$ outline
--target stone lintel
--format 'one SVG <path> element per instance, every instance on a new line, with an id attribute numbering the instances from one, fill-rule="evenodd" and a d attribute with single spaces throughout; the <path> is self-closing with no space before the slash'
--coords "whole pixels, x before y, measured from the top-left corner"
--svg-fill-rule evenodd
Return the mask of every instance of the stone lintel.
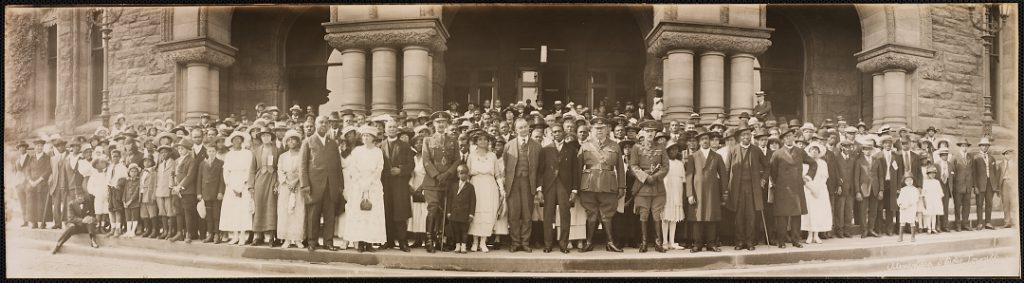
<path id="1" fill-rule="evenodd" d="M 428 48 L 432 52 L 443 52 L 447 48 L 446 44 L 449 34 L 440 19 L 433 17 L 422 18 L 392 20 L 348 21 L 323 23 L 327 33 L 325 40 L 333 47 L 338 50 L 353 49 L 359 49 L 368 50 L 380 47 L 389 47 L 400 50 L 408 46 L 422 46 Z"/>
<path id="2" fill-rule="evenodd" d="M 161 43 L 156 45 L 156 50 L 161 53 L 161 56 L 177 63 L 206 63 L 223 68 L 231 65 L 236 61 L 234 57 L 238 49 L 206 37 L 195 38 Z"/>
<path id="3" fill-rule="evenodd" d="M 918 47 L 893 44 L 885 44 L 854 54 L 858 60 L 857 68 L 865 73 L 874 73 L 881 72 L 887 69 L 901 69 L 907 71 L 912 71 L 926 62 L 935 56 L 935 51 Z"/>
<path id="4" fill-rule="evenodd" d="M 771 45 L 770 34 L 775 29 L 767 28 L 754 28 L 675 21 L 661 21 L 648 35 L 646 39 L 648 54 L 659 57 L 664 56 L 665 52 L 675 49 L 683 49 L 692 50 L 698 53 L 705 51 L 717 51 L 729 54 L 742 53 L 758 55 L 764 52 Z"/>

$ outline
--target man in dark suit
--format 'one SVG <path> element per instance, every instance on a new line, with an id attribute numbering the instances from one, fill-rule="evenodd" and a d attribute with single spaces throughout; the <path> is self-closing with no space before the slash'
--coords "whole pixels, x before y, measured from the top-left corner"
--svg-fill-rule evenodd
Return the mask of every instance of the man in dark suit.
<path id="1" fill-rule="evenodd" d="M 854 186 L 857 190 L 854 197 L 860 204 L 858 212 L 862 220 L 861 227 L 862 227 L 861 238 L 865 238 L 869 236 L 879 237 L 875 230 L 879 203 L 878 192 L 879 187 L 875 185 L 875 176 L 873 173 L 873 164 L 874 160 L 872 154 L 874 150 L 874 144 L 870 140 L 860 145 L 861 151 L 861 155 L 856 159 L 853 180 Z"/>
<path id="2" fill-rule="evenodd" d="M 56 139 L 51 141 L 55 151 L 50 158 L 50 167 L 51 173 L 49 179 L 49 190 L 47 196 L 48 209 L 52 212 L 52 219 L 54 223 L 51 229 L 62 229 L 62 222 L 66 220 L 66 207 L 64 201 L 68 191 L 68 184 L 69 180 L 67 168 L 69 154 L 66 150 L 66 141 L 60 139 Z"/>
<path id="3" fill-rule="evenodd" d="M 559 220 L 563 227 L 569 227 L 563 223 L 571 223 L 569 209 L 578 192 L 580 175 L 578 161 L 578 146 L 564 141 L 565 134 L 564 129 L 561 125 L 554 125 L 551 129 L 552 143 L 542 148 L 539 159 L 540 160 L 542 195 L 545 204 L 544 209 L 544 239 L 545 245 L 544 252 L 547 253 L 552 251 L 554 229 L 552 228 L 556 206 L 558 210 Z M 561 253 L 569 253 L 568 244 L 569 229 L 562 228 L 558 238 Z"/>
<path id="4" fill-rule="evenodd" d="M 775 185 L 773 213 L 775 217 L 776 230 L 778 234 L 778 248 L 785 248 L 787 239 L 795 247 L 801 248 L 800 239 L 801 215 L 806 214 L 807 210 L 804 188 L 804 184 L 813 178 L 816 172 L 817 164 L 815 160 L 808 156 L 804 150 L 793 145 L 799 132 L 794 127 L 780 135 L 784 142 L 784 147 L 774 152 L 770 160 L 770 176 Z M 809 167 L 807 175 L 803 174 L 803 164 L 807 164 Z"/>
<path id="5" fill-rule="evenodd" d="M 690 251 L 694 253 L 699 252 L 705 248 L 709 251 L 720 252 L 719 248 L 714 244 L 716 240 L 717 226 L 722 217 L 721 208 L 724 200 L 729 197 L 724 194 L 727 190 L 729 178 L 727 168 L 722 157 L 710 148 L 710 141 L 713 135 L 719 135 L 718 132 L 709 131 L 695 137 L 699 140 L 700 148 L 688 157 L 685 164 L 686 180 L 690 184 L 684 194 L 687 198 L 689 214 L 694 216 L 693 223 L 694 246 Z"/>
<path id="6" fill-rule="evenodd" d="M 509 235 L 511 239 L 510 252 L 521 250 L 528 252 L 533 252 L 529 245 L 531 230 L 531 212 L 533 207 L 534 193 L 535 188 L 539 193 L 540 189 L 537 185 L 536 173 L 539 166 L 539 158 L 541 145 L 537 142 L 530 139 L 530 130 L 526 120 L 521 118 L 516 120 L 514 126 L 517 136 L 512 140 L 507 142 L 503 152 L 503 160 L 505 164 L 505 178 L 504 187 L 507 193 L 508 209 Z"/>
<path id="7" fill-rule="evenodd" d="M 337 211 L 336 204 L 340 201 L 344 184 L 342 177 L 341 161 L 338 142 L 326 134 L 330 128 L 326 115 L 315 119 L 316 132 L 313 136 L 306 138 L 301 147 L 301 172 L 300 184 L 306 204 L 306 229 L 307 247 L 310 252 L 314 251 L 321 236 L 323 240 L 323 248 L 333 251 L 340 249 L 333 245 Z M 324 224 L 321 230 L 321 220 Z"/>
<path id="8" fill-rule="evenodd" d="M 223 179 L 223 161 L 215 156 L 211 156 L 199 162 L 197 181 L 198 189 L 197 197 L 204 202 L 206 214 L 205 220 L 207 233 L 203 241 L 205 243 L 220 243 L 221 239 L 219 231 L 220 208 L 226 186 Z M 223 146 L 223 139 L 211 138 L 205 139 L 205 152 L 216 153 L 214 152 L 223 153 L 227 151 Z M 219 146 L 223 150 L 217 150 Z"/>
<path id="9" fill-rule="evenodd" d="M 882 150 L 873 156 L 872 167 L 872 174 L 874 177 L 874 188 L 871 190 L 877 194 L 875 197 L 879 200 L 878 210 L 876 221 L 876 229 L 888 236 L 893 235 L 894 221 L 899 210 L 896 202 L 897 194 L 897 190 L 903 187 L 902 183 L 904 170 L 904 165 L 903 160 L 896 151 L 893 150 L 893 141 L 891 136 L 883 135 L 879 140 Z"/>
<path id="10" fill-rule="evenodd" d="M 754 232 L 756 225 L 756 212 L 763 210 L 765 198 L 762 188 L 767 185 L 768 175 L 767 165 L 763 153 L 759 147 L 751 145 L 751 128 L 739 128 L 736 133 L 739 137 L 739 144 L 729 149 L 730 160 L 728 166 L 729 177 L 725 195 L 726 208 L 734 212 L 735 250 L 746 249 L 755 251 Z"/>
<path id="11" fill-rule="evenodd" d="M 837 188 L 831 197 L 835 199 L 833 207 L 834 237 L 845 238 L 850 237 L 849 233 L 849 229 L 853 220 L 854 193 L 857 189 L 854 175 L 857 168 L 856 164 L 858 160 L 853 140 L 843 140 L 841 143 L 841 149 L 835 152 L 834 163 L 837 165 L 835 169 L 837 173 Z"/>
<path id="12" fill-rule="evenodd" d="M 44 152 L 44 145 L 46 142 L 42 140 L 38 140 L 34 142 L 34 148 L 28 155 L 26 163 L 26 173 L 28 185 L 27 196 L 27 203 L 28 207 L 25 212 L 26 219 L 30 224 L 32 229 L 45 228 L 44 216 L 46 208 L 45 203 L 48 195 L 49 181 L 52 172 L 50 156 Z"/>
<path id="13" fill-rule="evenodd" d="M 956 144 L 960 148 L 958 151 L 950 153 L 950 162 L 951 176 L 952 180 L 949 182 L 953 196 L 954 212 L 956 225 L 952 225 L 954 231 L 969 230 L 973 230 L 968 221 L 969 217 L 971 198 L 973 192 L 972 188 L 975 186 L 972 162 L 973 162 L 972 156 L 967 153 L 971 145 L 966 139 Z"/>
<path id="14" fill-rule="evenodd" d="M 448 112 L 439 111 L 434 113 L 430 116 L 435 130 L 434 134 L 424 139 L 421 153 L 423 165 L 426 175 L 421 186 L 427 207 L 426 231 L 427 239 L 426 247 L 428 252 L 431 253 L 440 248 L 440 236 L 442 221 L 445 214 L 442 210 L 449 184 L 453 179 L 457 166 L 461 161 L 457 139 L 447 134 L 448 124 L 452 117 Z"/>
<path id="15" fill-rule="evenodd" d="M 983 137 L 979 143 L 980 152 L 976 154 L 972 162 L 974 181 L 974 187 L 973 192 L 975 196 L 978 222 L 974 228 L 977 229 L 995 229 L 990 223 L 991 219 L 993 193 L 1000 191 L 999 185 L 1002 179 L 999 172 L 994 159 L 989 153 L 990 143 L 988 138 Z"/>
<path id="16" fill-rule="evenodd" d="M 840 139 L 837 132 L 825 132 L 826 144 L 823 149 L 823 159 L 826 163 L 829 176 L 826 181 L 826 185 L 829 195 L 830 206 L 834 211 L 839 205 L 835 203 L 839 198 L 837 194 L 841 192 L 840 185 L 841 185 L 838 162 L 842 155 L 842 148 L 838 146 Z M 827 231 L 821 234 L 821 239 L 827 239 L 839 236 L 832 234 L 838 231 L 838 226 L 841 221 L 837 218 L 837 214 L 833 211 L 833 227 L 832 231 Z M 827 123 L 831 123 L 830 119 L 826 119 Z"/>
<path id="17" fill-rule="evenodd" d="M 173 187 L 175 193 L 171 196 L 180 198 L 181 212 L 177 215 L 176 220 L 178 231 L 169 241 L 173 242 L 185 239 L 185 243 L 190 243 L 193 239 L 199 237 L 195 234 L 199 225 L 198 221 L 200 218 L 196 209 L 198 201 L 196 196 L 197 192 L 196 178 L 198 174 L 198 163 L 193 151 L 193 143 L 190 138 L 182 138 L 176 146 L 179 156 L 175 170 Z"/>
<path id="18" fill-rule="evenodd" d="M 384 170 L 382 174 L 382 183 L 384 187 L 384 202 L 388 241 L 380 248 L 387 249 L 394 247 L 394 241 L 398 241 L 400 249 L 404 252 L 410 252 L 406 238 L 407 221 L 412 215 L 409 179 L 411 178 L 415 163 L 411 146 L 398 138 L 399 129 L 397 123 L 393 121 L 387 121 L 384 126 L 386 138 L 381 141 L 380 146 L 384 154 Z"/>

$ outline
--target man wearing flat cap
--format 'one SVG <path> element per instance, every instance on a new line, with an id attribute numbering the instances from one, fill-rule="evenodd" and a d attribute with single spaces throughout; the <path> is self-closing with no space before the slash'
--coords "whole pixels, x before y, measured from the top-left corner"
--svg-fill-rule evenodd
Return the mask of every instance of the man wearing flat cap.
<path id="1" fill-rule="evenodd" d="M 446 197 L 448 185 L 452 181 L 458 165 L 461 160 L 457 138 L 448 135 L 448 124 L 452 117 L 449 112 L 439 111 L 432 114 L 431 118 L 435 131 L 433 135 L 428 137 L 424 140 L 422 149 L 423 163 L 426 175 L 421 186 L 428 210 L 426 222 L 427 237 L 426 242 L 427 251 L 431 253 L 440 248 L 441 226 L 444 215 L 442 202 Z"/>
<path id="2" fill-rule="evenodd" d="M 813 159 L 802 149 L 794 145 L 798 134 L 796 129 L 791 129 L 781 134 L 785 146 L 774 152 L 770 160 L 770 176 L 775 185 L 773 213 L 775 217 L 776 230 L 778 234 L 777 242 L 778 248 L 785 248 L 787 239 L 795 247 L 802 247 L 800 240 L 801 215 L 808 213 L 804 191 L 804 184 L 814 178 L 817 168 L 817 162 Z M 807 175 L 803 174 L 803 164 L 807 164 L 809 167 Z"/>
<path id="3" fill-rule="evenodd" d="M 591 122 L 593 135 L 581 144 L 579 156 L 582 174 L 581 178 L 580 199 L 587 215 L 586 234 L 586 242 L 580 252 L 593 251 L 593 237 L 599 222 L 601 223 L 605 232 L 607 241 L 606 251 L 622 252 L 622 250 L 614 245 L 612 220 L 616 212 L 616 208 L 619 198 L 625 197 L 626 187 L 626 173 L 622 160 L 621 148 L 614 142 L 609 139 L 609 122 L 606 118 L 596 117 Z"/>

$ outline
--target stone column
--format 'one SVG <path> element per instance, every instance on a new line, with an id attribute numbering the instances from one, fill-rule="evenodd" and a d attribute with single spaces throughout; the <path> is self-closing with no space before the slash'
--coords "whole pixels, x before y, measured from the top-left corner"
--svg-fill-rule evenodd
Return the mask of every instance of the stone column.
<path id="1" fill-rule="evenodd" d="M 444 52 L 434 52 L 431 61 L 433 67 L 431 73 L 431 81 L 433 86 L 432 93 L 433 111 L 439 111 L 445 109 L 443 105 L 444 100 L 443 93 L 446 81 L 446 66 L 444 62 L 445 54 Z"/>
<path id="2" fill-rule="evenodd" d="M 906 90 L 905 86 L 906 78 L 906 72 L 901 69 L 887 69 L 884 73 L 885 99 L 885 123 L 894 127 L 900 127 L 907 126 Z"/>
<path id="3" fill-rule="evenodd" d="M 429 94 L 432 87 L 428 78 L 431 68 L 429 52 L 427 48 L 420 46 L 408 46 L 403 49 L 403 105 L 402 109 L 409 115 L 418 115 L 424 112 L 429 112 L 430 97 Z"/>
<path id="4" fill-rule="evenodd" d="M 754 61 L 754 63 L 752 77 L 752 88 L 754 92 L 762 91 L 761 84 L 761 76 L 760 72 L 761 66 L 759 62 L 755 56 Z"/>
<path id="5" fill-rule="evenodd" d="M 372 72 L 372 104 L 371 115 L 390 114 L 394 114 L 397 108 L 396 103 L 396 64 L 397 57 L 395 48 L 385 47 L 381 47 L 371 50 L 373 56 L 371 74 Z"/>
<path id="6" fill-rule="evenodd" d="M 220 108 L 219 104 L 220 100 L 220 69 L 215 66 L 210 66 L 208 70 L 208 83 L 209 89 L 207 97 L 207 113 L 211 115 L 211 118 L 216 119 L 220 118 L 219 112 Z"/>
<path id="7" fill-rule="evenodd" d="M 693 86 L 694 70 L 693 59 L 694 53 L 689 50 L 673 50 L 668 52 L 667 56 L 664 60 L 663 65 L 663 74 L 665 118 L 671 120 L 686 119 L 688 114 L 693 113 Z"/>
<path id="8" fill-rule="evenodd" d="M 717 118 L 718 114 L 724 113 L 724 53 L 715 51 L 707 51 L 700 54 L 700 87 L 700 112 L 702 115 L 702 123 L 707 124 L 712 122 Z"/>
<path id="9" fill-rule="evenodd" d="M 197 120 L 203 114 L 209 110 L 208 106 L 209 86 L 209 63 L 193 62 L 186 65 L 186 91 L 184 99 L 184 106 L 185 118 L 188 120 Z"/>
<path id="10" fill-rule="evenodd" d="M 754 56 L 748 54 L 740 53 L 732 56 L 730 62 L 730 87 L 730 122 L 734 123 L 738 122 L 740 113 L 745 112 L 749 114 L 753 114 L 754 90 L 752 81 L 754 69 Z"/>
<path id="11" fill-rule="evenodd" d="M 874 73 L 872 76 L 872 122 L 871 121 L 872 128 L 876 129 L 881 125 L 886 113 L 885 104 L 885 97 L 886 97 L 884 81 L 885 83 L 884 73 Z"/>
<path id="12" fill-rule="evenodd" d="M 366 108 L 365 96 L 366 92 L 365 80 L 366 72 L 366 52 L 359 49 L 346 49 L 342 51 L 342 71 L 341 73 L 343 86 L 341 108 L 343 110 L 351 110 L 358 113 L 365 112 Z"/>
<path id="13" fill-rule="evenodd" d="M 428 52 L 428 61 L 430 65 L 430 68 L 428 68 L 427 78 L 428 86 L 428 103 L 431 109 L 428 111 L 428 115 L 432 113 L 437 106 L 435 102 L 435 97 L 441 93 L 438 91 L 436 91 L 434 75 L 434 71 L 436 67 L 434 64 L 434 54 Z"/>

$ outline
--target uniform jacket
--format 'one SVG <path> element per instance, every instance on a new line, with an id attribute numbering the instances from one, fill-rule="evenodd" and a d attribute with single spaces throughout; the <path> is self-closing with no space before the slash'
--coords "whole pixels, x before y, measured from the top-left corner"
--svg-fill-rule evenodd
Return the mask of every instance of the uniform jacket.
<path id="1" fill-rule="evenodd" d="M 619 188 L 626 188 L 626 171 L 623 164 L 621 149 L 618 144 L 609 139 L 604 142 L 599 144 L 597 139 L 592 138 L 582 144 L 578 154 L 581 170 L 580 191 L 606 193 L 617 193 Z"/>
<path id="2" fill-rule="evenodd" d="M 505 182 L 504 187 L 506 191 L 511 190 L 514 179 L 516 179 L 516 169 L 517 162 L 520 162 L 520 148 L 525 146 L 528 154 L 525 158 L 529 165 L 528 182 L 531 193 L 538 187 L 537 178 L 537 168 L 540 168 L 539 160 L 541 145 L 537 142 L 529 138 L 525 139 L 527 140 L 526 145 L 520 144 L 519 137 L 507 142 L 504 149 L 502 158 L 505 163 Z"/>
<path id="3" fill-rule="evenodd" d="M 629 160 L 629 168 L 636 176 L 638 172 L 646 172 L 649 179 L 653 179 L 653 184 L 640 182 L 639 177 L 632 185 L 632 192 L 638 196 L 652 196 L 665 195 L 665 188 L 663 179 L 668 172 L 668 159 L 664 146 L 652 145 L 648 147 L 642 144 L 637 144 L 630 149 Z"/>
<path id="4" fill-rule="evenodd" d="M 459 147 L 455 138 L 443 133 L 436 133 L 424 139 L 423 146 L 421 153 L 424 168 L 426 175 L 421 186 L 424 190 L 439 191 L 445 191 L 448 187 L 448 182 L 454 180 L 456 169 L 461 160 Z M 441 177 L 444 177 L 442 181 Z"/>

